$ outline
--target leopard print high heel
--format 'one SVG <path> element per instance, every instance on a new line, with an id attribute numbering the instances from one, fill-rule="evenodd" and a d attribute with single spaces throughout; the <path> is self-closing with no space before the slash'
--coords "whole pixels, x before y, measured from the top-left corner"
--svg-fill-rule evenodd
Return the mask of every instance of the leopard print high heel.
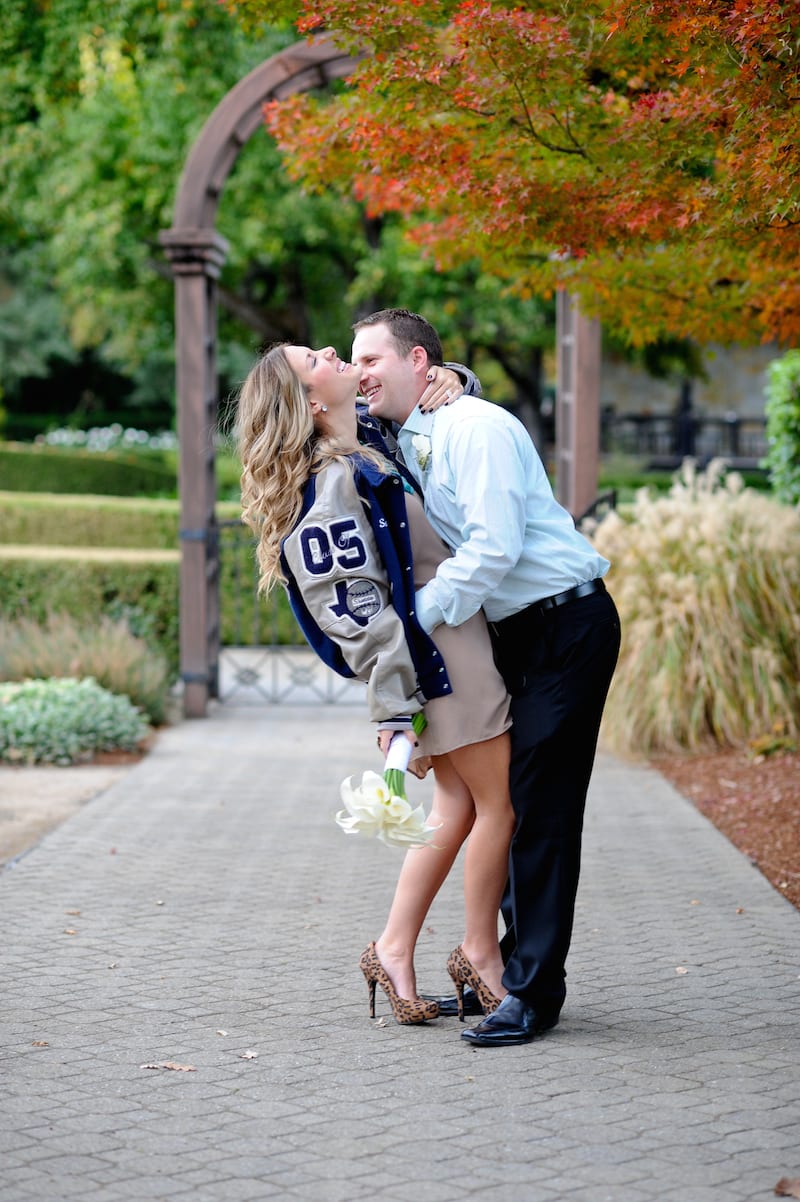
<path id="1" fill-rule="evenodd" d="M 359 965 L 368 985 L 370 1012 L 370 1017 L 375 1019 L 375 997 L 376 985 L 380 985 L 389 1000 L 393 1015 L 398 1024 L 404 1025 L 419 1024 L 437 1018 L 439 1013 L 438 1005 L 432 1001 L 427 1001 L 419 998 L 407 999 L 400 997 L 379 959 L 374 940 L 368 946 L 362 954 Z"/>
<path id="2" fill-rule="evenodd" d="M 490 1014 L 499 1006 L 501 999 L 495 996 L 482 979 L 459 945 L 451 953 L 447 962 L 447 970 L 455 985 L 459 1021 L 464 1022 L 463 997 L 463 990 L 465 985 L 471 986 L 483 1010 L 484 1015 Z"/>

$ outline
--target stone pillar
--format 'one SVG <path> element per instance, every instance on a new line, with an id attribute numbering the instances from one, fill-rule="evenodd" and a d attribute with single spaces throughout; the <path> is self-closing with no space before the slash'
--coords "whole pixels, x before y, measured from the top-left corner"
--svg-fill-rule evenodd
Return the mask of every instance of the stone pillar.
<path id="1" fill-rule="evenodd" d="M 577 298 L 561 290 L 557 295 L 556 308 L 557 387 L 556 410 L 556 495 L 561 504 L 577 519 L 596 499 L 599 475 L 601 326 L 597 320 L 587 318 L 580 312 Z"/>
<path id="2" fill-rule="evenodd" d="M 219 574 L 214 441 L 218 406 L 216 307 L 216 284 L 229 244 L 213 229 L 172 229 L 160 235 L 176 284 L 176 386 L 180 458 L 179 473 L 181 562 L 180 571 L 180 671 L 184 686 L 184 712 L 187 717 L 205 717 L 208 699 L 218 696 L 219 599 Z"/>

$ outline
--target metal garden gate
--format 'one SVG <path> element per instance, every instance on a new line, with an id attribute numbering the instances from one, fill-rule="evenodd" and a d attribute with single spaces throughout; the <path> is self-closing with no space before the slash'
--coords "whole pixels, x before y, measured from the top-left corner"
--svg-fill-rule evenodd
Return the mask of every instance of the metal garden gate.
<path id="1" fill-rule="evenodd" d="M 364 705 L 366 691 L 361 683 L 340 677 L 327 667 L 307 645 L 290 609 L 283 589 L 277 586 L 267 599 L 258 596 L 254 544 L 251 532 L 238 519 L 218 523 L 218 559 L 220 575 L 220 624 L 221 642 L 218 665 L 217 695 L 220 701 L 231 705 L 292 703 L 299 704 L 323 704 L 328 703 Z"/>

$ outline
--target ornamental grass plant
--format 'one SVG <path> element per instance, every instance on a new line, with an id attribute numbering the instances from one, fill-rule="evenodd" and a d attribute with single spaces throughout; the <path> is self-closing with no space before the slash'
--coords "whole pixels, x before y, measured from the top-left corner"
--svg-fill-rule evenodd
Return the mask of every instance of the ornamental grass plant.
<path id="1" fill-rule="evenodd" d="M 595 546 L 613 562 L 608 579 L 622 622 L 622 650 L 606 709 L 603 729 L 605 742 L 618 752 L 639 755 L 707 749 L 717 746 L 744 746 L 778 728 L 795 740 L 800 726 L 800 511 L 745 487 L 736 473 L 725 476 L 718 462 L 700 474 L 687 462 L 667 495 L 654 498 L 643 489 L 624 513 L 610 513 L 590 535 Z"/>
<path id="2" fill-rule="evenodd" d="M 24 618 L 9 620 L 0 619 L 0 680 L 22 681 L 34 678 L 90 677 L 111 693 L 125 696 L 156 725 L 164 722 L 170 687 L 169 669 L 165 656 L 131 631 L 127 622 L 102 616 L 91 623 L 80 622 L 66 614 L 53 614 L 43 624 Z"/>

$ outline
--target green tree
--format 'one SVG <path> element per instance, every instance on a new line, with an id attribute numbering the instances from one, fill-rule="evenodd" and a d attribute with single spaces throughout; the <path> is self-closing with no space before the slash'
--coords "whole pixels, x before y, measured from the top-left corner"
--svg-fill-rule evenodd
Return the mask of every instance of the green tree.
<path id="1" fill-rule="evenodd" d="M 173 286 L 157 237 L 171 222 L 175 189 L 185 157 L 202 124 L 227 90 L 258 63 L 297 38 L 289 26 L 240 28 L 222 8 L 203 0 L 119 0 L 112 6 L 100 0 L 7 0 L 0 36 L 0 88 L 7 101 L 0 112 L 0 134 L 8 151 L 0 165 L 0 238 L 9 249 L 0 266 L 0 372 L 10 400 L 27 377 L 45 375 L 50 364 L 102 365 L 131 376 L 129 403 L 169 414 L 172 391 Z M 542 353 L 554 336 L 547 307 L 532 299 L 509 298 L 506 287 L 471 263 L 444 274 L 405 237 L 402 219 L 368 220 L 360 203 L 327 190 L 313 196 L 288 180 L 280 153 L 266 130 L 246 144 L 223 193 L 218 221 L 231 246 L 220 284 L 222 370 L 230 385 L 239 380 L 257 344 L 283 338 L 348 347 L 353 314 L 375 307 L 402 303 L 422 310 L 440 325 L 451 355 L 475 365 L 495 396 L 512 403 L 525 396 L 537 410 L 541 391 Z M 79 402 L 82 419 L 94 414 L 91 398 Z M 57 397 L 71 405 L 62 386 Z"/>

